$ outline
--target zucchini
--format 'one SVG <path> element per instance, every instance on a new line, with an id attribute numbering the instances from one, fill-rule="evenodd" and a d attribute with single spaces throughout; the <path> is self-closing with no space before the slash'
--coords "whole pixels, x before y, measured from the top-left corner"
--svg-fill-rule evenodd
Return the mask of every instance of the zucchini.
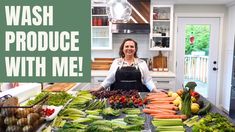
<path id="1" fill-rule="evenodd" d="M 212 106 L 211 107 L 211 103 L 208 102 L 208 104 L 205 104 L 207 105 L 198 111 L 198 115 L 203 115 L 207 114 L 210 110 Z"/>

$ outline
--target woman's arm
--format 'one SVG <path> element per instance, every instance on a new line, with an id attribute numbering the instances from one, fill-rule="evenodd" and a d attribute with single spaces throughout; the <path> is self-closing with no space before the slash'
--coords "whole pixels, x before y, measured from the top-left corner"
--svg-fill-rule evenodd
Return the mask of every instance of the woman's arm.
<path id="1" fill-rule="evenodd" d="M 104 86 L 98 85 L 100 86 L 90 89 L 91 92 L 98 91 L 106 88 L 102 87 Z"/>
<path id="2" fill-rule="evenodd" d="M 153 81 L 151 76 L 147 65 L 145 61 L 141 60 L 140 59 L 141 63 L 140 61 L 139 66 L 141 73 L 142 77 L 143 81 L 142 79 L 143 82 L 151 92 L 159 92 L 159 89 L 158 91 Z"/>
<path id="3" fill-rule="evenodd" d="M 110 87 L 110 86 L 115 80 L 115 74 L 117 69 L 119 65 L 118 66 L 119 60 L 120 59 L 115 59 L 112 64 L 109 70 L 108 75 L 102 83 L 97 87 L 91 89 L 90 91 L 97 91 L 102 89 L 106 89 L 106 88 Z"/>

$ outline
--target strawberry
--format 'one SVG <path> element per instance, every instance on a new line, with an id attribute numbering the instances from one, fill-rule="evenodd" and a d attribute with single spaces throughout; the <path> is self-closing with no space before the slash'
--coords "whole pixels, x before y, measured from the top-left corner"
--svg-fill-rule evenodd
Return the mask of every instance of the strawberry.
<path id="1" fill-rule="evenodd" d="M 141 102 L 138 103 L 139 106 L 143 106 L 143 103 Z"/>
<path id="2" fill-rule="evenodd" d="M 148 102 L 148 100 L 146 98 L 143 100 L 143 104 L 145 104 L 145 106 Z"/>

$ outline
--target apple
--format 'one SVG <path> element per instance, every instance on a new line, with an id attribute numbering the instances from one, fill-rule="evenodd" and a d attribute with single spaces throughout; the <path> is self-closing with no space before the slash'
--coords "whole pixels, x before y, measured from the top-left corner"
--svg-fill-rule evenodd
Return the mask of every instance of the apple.
<path id="1" fill-rule="evenodd" d="M 190 93 L 192 94 L 190 95 L 198 100 L 200 96 L 200 94 L 194 91 L 195 92 Z"/>

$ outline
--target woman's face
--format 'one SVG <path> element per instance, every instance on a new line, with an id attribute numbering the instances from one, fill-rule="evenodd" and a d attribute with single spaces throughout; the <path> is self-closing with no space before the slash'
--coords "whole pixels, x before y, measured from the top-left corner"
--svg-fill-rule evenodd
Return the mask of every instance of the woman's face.
<path id="1" fill-rule="evenodd" d="M 135 43 L 132 41 L 126 41 L 123 48 L 123 52 L 125 55 L 126 56 L 133 56 L 133 58 L 136 51 Z"/>

